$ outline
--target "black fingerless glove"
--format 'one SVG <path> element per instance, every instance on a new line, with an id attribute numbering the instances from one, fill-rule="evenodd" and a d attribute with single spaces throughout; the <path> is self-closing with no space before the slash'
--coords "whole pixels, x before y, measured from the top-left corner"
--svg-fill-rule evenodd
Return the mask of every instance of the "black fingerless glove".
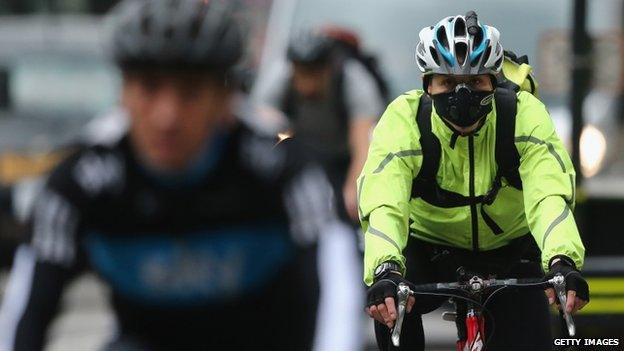
<path id="1" fill-rule="evenodd" d="M 584 278 L 583 278 L 570 259 L 566 257 L 560 257 L 560 260 L 552 265 L 549 271 L 545 277 L 546 280 L 552 279 L 558 272 L 563 275 L 565 279 L 566 291 L 573 290 L 576 292 L 576 296 L 582 300 L 589 301 L 589 289 L 588 284 Z"/>
<path id="2" fill-rule="evenodd" d="M 397 294 L 397 288 L 400 282 L 401 283 L 409 284 L 409 282 L 399 274 L 395 272 L 388 272 L 375 281 L 375 283 L 368 289 L 367 296 L 367 306 L 371 306 L 380 304 L 384 303 L 386 297 L 393 297 L 396 302 Z"/>

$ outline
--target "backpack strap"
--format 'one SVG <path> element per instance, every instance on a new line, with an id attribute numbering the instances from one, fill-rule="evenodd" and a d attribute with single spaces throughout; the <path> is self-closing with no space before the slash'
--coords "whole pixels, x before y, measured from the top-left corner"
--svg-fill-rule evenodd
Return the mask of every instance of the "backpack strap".
<path id="1" fill-rule="evenodd" d="M 416 116 L 416 120 L 420 134 L 420 142 L 422 153 L 422 164 L 419 172 L 412 185 L 412 198 L 420 197 L 429 191 L 432 182 L 436 183 L 435 179 L 439 164 L 441 148 L 439 140 L 433 133 L 431 123 L 432 103 L 431 99 L 425 92 L 420 98 Z"/>
<path id="2" fill-rule="evenodd" d="M 497 118 L 496 123 L 496 136 L 495 157 L 498 168 L 497 175 L 495 180 L 500 188 L 500 178 L 503 176 L 512 187 L 522 190 L 522 184 L 518 169 L 520 164 L 520 157 L 515 144 L 515 128 L 517 109 L 517 96 L 515 91 L 499 87 L 496 89 L 495 98 Z"/>
<path id="3" fill-rule="evenodd" d="M 335 67 L 332 68 L 334 71 L 331 85 L 332 83 L 336 96 L 334 106 L 335 110 L 338 114 L 340 121 L 341 130 L 343 130 L 346 138 L 348 135 L 349 125 L 349 121 L 351 117 L 351 111 L 349 108 L 347 101 L 347 95 L 345 87 L 345 60 L 339 60 Z"/>
<path id="4" fill-rule="evenodd" d="M 420 141 L 423 159 L 420 171 L 412 184 L 412 198 L 420 198 L 431 205 L 443 208 L 450 208 L 466 206 L 482 203 L 487 203 L 489 195 L 492 199 L 490 205 L 500 188 L 500 177 L 496 176 L 495 184 L 488 194 L 474 197 L 468 197 L 461 194 L 444 189 L 439 186 L 436 177 L 439 168 L 441 155 L 441 145 L 439 139 L 433 134 L 431 122 L 432 103 L 431 99 L 427 94 L 423 94 L 420 99 L 416 115 L 416 120 L 420 134 Z M 485 222 L 496 235 L 504 232 L 481 206 L 481 214 Z"/>
<path id="5" fill-rule="evenodd" d="M 438 183 L 436 177 L 439 168 L 441 155 L 441 145 L 439 139 L 433 134 L 431 120 L 432 103 L 431 99 L 427 94 L 423 94 L 420 99 L 419 105 L 417 110 L 416 119 L 420 134 L 420 141 L 423 159 L 420 171 L 417 176 L 413 181 L 412 188 L 412 198 L 421 198 L 426 202 L 437 207 L 448 208 L 467 206 L 473 203 L 478 203 L 482 200 L 482 196 L 471 198 L 458 193 L 441 188 Z"/>
<path id="6" fill-rule="evenodd" d="M 419 128 L 420 135 L 420 142 L 423 156 L 427 154 L 427 157 L 423 157 L 422 165 L 418 177 L 430 179 L 435 179 L 439 166 L 440 152 L 441 148 L 439 140 L 432 132 L 431 116 L 432 112 L 432 100 L 427 94 L 423 94 L 420 99 L 416 117 L 416 121 Z"/>

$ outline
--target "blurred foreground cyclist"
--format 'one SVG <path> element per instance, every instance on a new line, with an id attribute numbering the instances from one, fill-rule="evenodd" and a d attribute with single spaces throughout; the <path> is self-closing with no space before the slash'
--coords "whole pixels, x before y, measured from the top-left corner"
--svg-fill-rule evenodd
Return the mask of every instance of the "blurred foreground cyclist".
<path id="1" fill-rule="evenodd" d="M 417 64 L 423 74 L 423 90 L 408 91 L 391 103 L 375 129 L 369 155 L 359 180 L 361 219 L 365 234 L 365 282 L 370 285 L 367 312 L 377 321 L 375 329 L 380 350 L 394 349 L 387 338 L 396 318 L 395 300 L 397 284 L 406 280 L 416 283 L 456 281 L 455 271 L 462 265 L 466 270 L 487 276 L 525 278 L 562 273 L 566 278 L 569 311 L 575 312 L 589 301 L 588 285 L 577 270 L 583 266 L 584 250 L 572 212 L 575 200 L 575 171 L 544 105 L 529 92 L 518 91 L 522 84 L 502 86 L 508 81 L 501 71 L 505 57 L 497 28 L 479 23 L 473 11 L 465 16 L 450 16 L 421 31 L 416 53 Z M 490 308 L 495 320 L 495 329 L 489 324 L 485 329 L 495 331 L 486 350 L 550 350 L 552 346 L 546 296 L 541 292 L 504 291 L 493 298 Z M 421 315 L 438 307 L 445 298 L 417 297 L 409 302 L 402 335 L 401 350 L 423 350 L 424 344 Z M 554 303 L 554 292 L 549 288 L 547 295 L 550 303 Z M 486 325 L 493 321 L 486 316 Z"/>
<path id="2" fill-rule="evenodd" d="M 234 116 L 234 105 L 229 72 L 242 54 L 242 38 L 225 1 L 173 0 L 146 1 L 123 2 L 117 10 L 113 43 L 115 58 L 123 73 L 122 104 L 131 119 L 128 132 L 76 153 L 54 170 L 34 209 L 31 241 L 18 250 L 0 316 L 0 350 L 42 350 L 48 325 L 56 312 L 61 293 L 72 276 L 88 264 L 111 287 L 111 301 L 118 323 L 117 337 L 105 350 L 311 350 L 316 327 L 318 294 L 317 247 L 321 236 L 337 222 L 330 206 L 330 188 L 321 170 L 308 166 L 292 141 L 275 146 L 274 134 L 261 132 L 242 116 Z"/>

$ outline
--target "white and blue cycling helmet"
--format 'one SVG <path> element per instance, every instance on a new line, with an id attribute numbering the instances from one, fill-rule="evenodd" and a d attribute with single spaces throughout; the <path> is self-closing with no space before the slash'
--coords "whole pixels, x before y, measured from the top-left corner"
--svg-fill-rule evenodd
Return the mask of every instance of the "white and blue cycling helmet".
<path id="1" fill-rule="evenodd" d="M 458 15 L 446 17 L 433 26 L 423 28 L 419 34 L 420 41 L 417 46 L 415 56 L 418 67 L 423 74 L 428 75 L 436 73 L 441 74 L 464 75 L 490 74 L 495 76 L 500 72 L 503 61 L 503 49 L 499 41 L 500 33 L 496 28 L 482 24 L 478 21 L 475 12 L 470 12 L 465 16 Z"/>

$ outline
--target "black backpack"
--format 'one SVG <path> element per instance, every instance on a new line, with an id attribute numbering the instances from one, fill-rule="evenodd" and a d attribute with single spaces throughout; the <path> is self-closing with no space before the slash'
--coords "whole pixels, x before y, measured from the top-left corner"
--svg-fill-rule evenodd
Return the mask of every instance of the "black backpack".
<path id="1" fill-rule="evenodd" d="M 506 178 L 507 184 L 522 191 L 522 184 L 518 169 L 520 164 L 520 157 L 515 145 L 515 128 L 517 109 L 517 92 L 526 91 L 537 96 L 537 83 L 531 73 L 531 69 L 526 56 L 517 57 L 512 51 L 505 51 L 504 56 L 503 73 L 500 78 L 494 95 L 497 116 L 496 125 L 495 158 L 498 169 L 490 189 L 485 195 L 476 196 L 473 188 L 469 197 L 441 188 L 437 182 L 436 175 L 439 168 L 441 153 L 440 141 L 433 133 L 431 127 L 431 118 L 432 100 L 426 93 L 421 96 L 417 112 L 415 118 L 421 135 L 420 139 L 423 160 L 419 174 L 413 181 L 411 198 L 420 198 L 430 204 L 438 207 L 447 208 L 482 205 L 480 212 L 485 222 L 496 235 L 504 232 L 485 211 L 484 207 L 493 203 L 502 185 L 502 178 Z M 454 134 L 452 140 L 452 147 L 458 135 Z"/>
<path id="2" fill-rule="evenodd" d="M 412 189 L 412 198 L 420 198 L 430 204 L 438 207 L 447 208 L 482 205 L 480 212 L 485 222 L 496 235 L 503 233 L 503 231 L 486 212 L 483 205 L 492 205 L 502 185 L 502 177 L 513 187 L 522 190 L 522 184 L 518 169 L 520 164 L 520 157 L 515 145 L 515 127 L 517 108 L 517 90 L 498 86 L 495 92 L 496 110 L 497 117 L 496 124 L 495 158 L 498 169 L 491 188 L 485 195 L 476 196 L 471 188 L 471 195 L 467 196 L 441 188 L 437 182 L 436 175 L 440 165 L 441 149 L 440 141 L 433 133 L 431 127 L 431 118 L 432 100 L 426 93 L 421 96 L 416 116 L 416 121 L 421 135 L 420 140 L 423 160 L 419 175 L 413 180 Z M 453 144 L 458 135 L 454 133 L 452 141 Z"/>

